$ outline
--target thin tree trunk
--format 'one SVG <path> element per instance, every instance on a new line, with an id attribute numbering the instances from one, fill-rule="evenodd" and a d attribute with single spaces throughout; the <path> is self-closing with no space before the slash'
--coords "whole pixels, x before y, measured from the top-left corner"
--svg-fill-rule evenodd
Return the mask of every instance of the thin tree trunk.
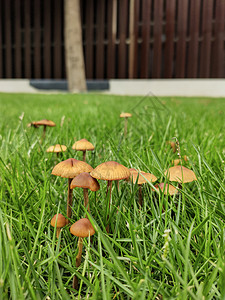
<path id="1" fill-rule="evenodd" d="M 86 91 L 85 69 L 84 64 L 83 50 L 82 35 L 82 31 L 80 13 L 80 0 L 64 0 L 65 27 L 64 31 L 65 35 L 65 46 L 66 64 L 66 68 L 68 83 L 68 88 L 70 92 L 79 92 Z"/>

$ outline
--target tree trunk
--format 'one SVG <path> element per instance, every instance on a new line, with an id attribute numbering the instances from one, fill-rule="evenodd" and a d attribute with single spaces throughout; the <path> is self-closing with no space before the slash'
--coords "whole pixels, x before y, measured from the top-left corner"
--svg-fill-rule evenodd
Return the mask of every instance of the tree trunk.
<path id="1" fill-rule="evenodd" d="M 65 26 L 64 30 L 65 38 L 65 53 L 66 69 L 68 84 L 68 88 L 70 92 L 81 92 L 86 91 L 86 87 L 85 70 L 83 52 L 82 33 L 80 11 L 80 0 L 64 0 L 64 4 Z"/>

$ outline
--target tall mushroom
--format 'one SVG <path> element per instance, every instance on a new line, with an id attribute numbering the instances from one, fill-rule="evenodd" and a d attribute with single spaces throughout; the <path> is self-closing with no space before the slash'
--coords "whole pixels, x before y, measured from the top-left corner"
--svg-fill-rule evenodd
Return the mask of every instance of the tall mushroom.
<path id="1" fill-rule="evenodd" d="M 94 178 L 87 172 L 83 172 L 76 176 L 72 181 L 70 187 L 72 189 L 76 187 L 78 187 L 83 188 L 84 200 L 84 205 L 88 210 L 90 213 L 89 202 L 88 193 L 88 189 L 89 189 L 94 192 L 99 190 L 100 188 L 98 181 Z"/>
<path id="2" fill-rule="evenodd" d="M 112 190 L 112 181 L 115 180 L 119 180 L 124 179 L 130 176 L 130 172 L 128 168 L 114 161 L 109 161 L 101 164 L 96 167 L 90 174 L 93 177 L 100 180 L 106 180 L 108 181 L 107 188 L 107 192 L 106 194 L 107 196 L 109 191 L 109 211 L 110 211 L 111 192 Z M 108 233 L 109 231 L 109 225 L 107 225 L 106 229 Z M 109 212 L 108 214 L 107 219 L 108 221 L 109 216 Z"/>
<path id="3" fill-rule="evenodd" d="M 53 121 L 45 119 L 42 120 L 36 121 L 34 121 L 32 122 L 27 125 L 28 127 L 33 126 L 36 128 L 40 127 L 38 126 L 43 126 L 43 130 L 42 141 L 45 137 L 46 132 L 46 128 L 47 126 L 51 127 L 55 127 L 56 125 Z"/>
<path id="4" fill-rule="evenodd" d="M 124 118 L 124 137 L 126 137 L 127 132 L 127 128 L 128 118 L 132 117 L 132 114 L 128 113 L 121 113 L 120 116 L 120 118 Z"/>
<path id="5" fill-rule="evenodd" d="M 82 151 L 83 153 L 83 161 L 86 161 L 86 151 L 93 151 L 95 148 L 92 143 L 91 144 L 88 140 L 84 139 L 82 139 L 80 140 L 75 142 L 72 147 L 73 150 Z"/>
<path id="6" fill-rule="evenodd" d="M 91 172 L 93 169 L 90 165 L 85 162 L 77 160 L 73 158 L 69 158 L 69 159 L 63 161 L 58 164 L 53 168 L 52 173 L 53 175 L 60 176 L 64 178 L 68 178 L 68 187 L 67 206 L 67 223 L 69 223 L 69 219 L 71 218 L 72 208 L 71 210 L 72 204 L 72 188 L 71 190 L 70 185 L 71 183 L 73 178 L 83 172 Z"/>
<path id="7" fill-rule="evenodd" d="M 82 257 L 83 239 L 84 238 L 90 236 L 92 236 L 95 232 L 95 231 L 90 221 L 86 218 L 82 218 L 76 222 L 70 227 L 70 231 L 71 233 L 79 238 L 78 241 L 78 253 L 76 257 L 76 267 L 78 268 L 80 266 Z M 73 281 L 73 287 L 74 289 L 78 289 L 78 281 L 77 276 L 74 276 Z"/>
<path id="8" fill-rule="evenodd" d="M 154 175 L 150 173 L 148 173 L 141 171 L 136 171 L 132 170 L 131 173 L 131 179 L 134 184 L 137 183 L 139 187 L 139 205 L 142 206 L 143 204 L 142 189 L 142 185 L 148 182 L 155 182 L 157 179 L 158 178 Z"/>

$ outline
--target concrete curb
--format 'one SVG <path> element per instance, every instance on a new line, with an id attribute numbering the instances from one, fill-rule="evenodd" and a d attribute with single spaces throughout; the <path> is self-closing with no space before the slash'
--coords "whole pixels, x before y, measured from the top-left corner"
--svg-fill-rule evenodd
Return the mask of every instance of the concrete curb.
<path id="1" fill-rule="evenodd" d="M 88 91 L 99 91 L 107 94 L 122 95 L 144 95 L 167 96 L 176 96 L 187 97 L 191 96 L 216 97 L 225 97 L 225 79 L 161 79 L 157 80 L 153 79 L 145 80 L 140 79 L 134 80 L 113 79 L 111 80 L 87 80 Z M 0 92 L 11 93 L 54 93 L 67 92 L 67 80 L 39 80 L 17 79 L 2 79 L 0 82 Z"/>

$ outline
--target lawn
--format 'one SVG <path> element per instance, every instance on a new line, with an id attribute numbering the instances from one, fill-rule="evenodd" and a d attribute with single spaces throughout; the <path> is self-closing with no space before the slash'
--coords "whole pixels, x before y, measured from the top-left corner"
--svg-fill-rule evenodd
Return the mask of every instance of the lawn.
<path id="1" fill-rule="evenodd" d="M 225 186 L 224 182 L 225 166 L 225 148 L 224 131 L 225 99 L 197 98 L 184 98 L 128 97 L 93 94 L 70 95 L 66 94 L 37 95 L 19 94 L 0 94 L 0 247 L 0 299 L 119 299 L 225 299 Z M 81 151 L 72 150 L 73 143 L 83 138 L 87 139 L 95 146 L 95 150 L 87 153 L 87 163 L 94 168 L 105 161 L 115 161 L 129 168 L 135 168 L 154 174 L 157 178 L 157 183 L 168 181 L 163 172 L 172 166 L 175 159 L 182 158 L 182 165 L 194 171 L 198 181 L 178 185 L 179 194 L 172 196 L 155 191 L 153 183 L 149 182 L 142 187 L 143 207 L 138 205 L 138 185 L 121 179 L 118 190 L 117 184 L 113 182 L 111 207 L 107 218 L 109 197 L 106 197 L 106 181 L 99 180 L 100 190 L 96 192 L 89 192 L 90 204 L 90 212 L 89 218 L 95 229 L 95 234 L 90 238 L 85 238 L 80 268 L 75 267 L 78 239 L 69 232 L 70 224 L 63 228 L 57 240 L 56 229 L 50 225 L 51 219 L 58 211 L 66 216 L 67 179 L 51 175 L 53 167 L 63 160 L 70 158 L 82 159 Z M 83 190 L 76 187 L 73 191 L 72 223 L 86 216 L 86 210 L 83 204 Z M 45 140 L 41 139 L 43 128 L 26 127 L 28 123 L 42 119 L 50 119 L 56 123 L 56 127 L 47 128 Z M 45 152 L 48 147 L 58 143 L 68 146 L 67 151 L 58 156 Z M 120 112 L 129 112 L 133 115 L 128 121 L 127 137 L 124 136 L 124 120 L 119 118 Z M 75 274 L 79 279 L 79 290 L 73 290 L 72 283 Z M 168 141 L 175 141 L 179 152 L 174 153 Z M 109 235 L 105 230 L 108 221 Z M 177 182 L 171 182 L 176 188 Z"/>

